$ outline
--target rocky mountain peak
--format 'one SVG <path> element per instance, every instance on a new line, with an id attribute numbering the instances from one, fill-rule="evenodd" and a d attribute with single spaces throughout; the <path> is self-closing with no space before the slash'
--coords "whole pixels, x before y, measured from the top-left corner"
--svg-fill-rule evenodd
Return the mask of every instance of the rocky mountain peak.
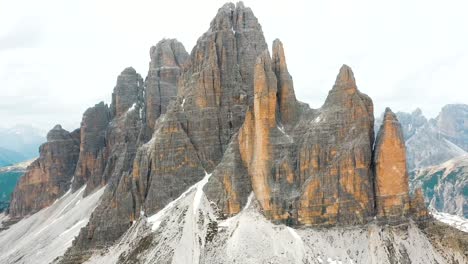
<path id="1" fill-rule="evenodd" d="M 283 44 L 275 39 L 271 58 L 260 25 L 252 11 L 241 3 L 229 3 L 220 8 L 208 31 L 199 38 L 189 56 L 181 44 L 173 39 L 162 40 L 151 49 L 148 76 L 144 83 L 140 75 L 132 68 L 126 69 L 118 76 L 110 107 L 101 103 L 85 111 L 80 129 L 79 160 L 74 167 L 73 191 L 86 184 L 85 195 L 102 186 L 107 186 L 87 225 L 82 228 L 60 263 L 82 263 L 111 248 L 115 243 L 130 238 L 142 244 L 133 244 L 116 256 L 122 263 L 131 258 L 152 263 L 200 263 L 210 249 L 225 243 L 223 228 L 236 218 L 222 223 L 224 217 L 241 214 L 237 219 L 242 219 L 245 208 L 267 227 L 273 224 L 268 221 L 293 226 L 308 226 L 363 225 L 372 221 L 376 215 L 381 219 L 404 220 L 411 209 L 418 210 L 420 197 L 416 197 L 414 206 L 410 207 L 404 145 L 400 126 L 395 115 L 388 108 L 374 148 L 374 121 L 372 99 L 357 90 L 352 70 L 343 64 L 324 106 L 319 109 L 311 109 L 296 100 L 292 78 L 288 71 Z M 56 169 L 56 159 L 49 161 L 45 152 L 46 168 Z M 74 161 L 68 146 L 64 146 L 62 155 Z M 16 208 L 31 204 L 28 198 L 18 202 Z M 38 168 L 29 173 L 47 178 Z M 68 185 L 73 174 L 62 173 Z M 297 241 L 294 229 L 285 229 Z M 42 188 L 41 180 L 36 183 L 32 188 Z M 27 190 L 18 188 L 18 198 Z M 286 228 L 279 225 L 273 229 Z"/>
<path id="2" fill-rule="evenodd" d="M 150 60 L 148 74 L 145 81 L 145 120 L 149 129 L 148 136 L 152 134 L 156 121 L 161 115 L 166 113 L 170 101 L 174 100 L 178 92 L 177 85 L 179 78 L 183 68 L 189 60 L 189 56 L 182 43 L 181 43 L 175 39 L 163 39 L 150 49 Z"/>
<path id="3" fill-rule="evenodd" d="M 186 62 L 189 56 L 184 47 L 182 43 L 181 43 L 175 39 L 163 39 L 157 43 L 156 46 L 152 46 L 150 49 L 150 59 L 151 57 L 150 66 L 150 70 L 153 69 L 163 67 L 182 67 Z"/>
<path id="4" fill-rule="evenodd" d="M 48 132 L 47 137 L 47 141 L 49 142 L 59 140 L 65 140 L 70 139 L 71 136 L 69 132 L 63 129 L 61 125 L 59 124 L 58 124 L 54 126 L 53 129 Z"/>
<path id="5" fill-rule="evenodd" d="M 210 32 L 218 31 L 222 30 L 222 31 L 226 30 L 234 32 L 241 32 L 249 30 L 261 30 L 261 27 L 257 19 L 250 8 L 244 6 L 243 2 L 238 2 L 237 4 L 231 3 L 226 3 L 219 9 L 217 14 L 210 24 Z"/>
<path id="6" fill-rule="evenodd" d="M 273 53 L 273 60 L 275 67 L 275 72 L 288 72 L 285 55 L 284 51 L 283 44 L 280 39 L 275 39 L 273 43 L 272 49 Z"/>
<path id="7" fill-rule="evenodd" d="M 402 129 L 395 114 L 391 110 L 390 108 L 386 108 L 383 121 L 376 139 L 374 159 L 375 167 L 375 181 L 376 203 L 377 213 L 378 217 L 384 218 L 390 220 L 397 220 L 409 214 L 410 207 L 409 194 L 409 186 L 406 159 L 406 152 Z"/>
<path id="8" fill-rule="evenodd" d="M 344 89 L 342 90 L 351 89 L 356 90 L 357 88 L 356 83 L 352 69 L 347 65 L 343 64 L 339 71 L 339 73 L 337 76 L 333 89 Z"/>
<path id="9" fill-rule="evenodd" d="M 423 115 L 422 111 L 419 107 L 415 109 L 411 114 L 414 116 L 421 116 Z"/>
<path id="10" fill-rule="evenodd" d="M 39 150 L 40 154 L 38 158 L 28 166 L 26 173 L 19 181 L 12 195 L 9 212 L 10 216 L 13 218 L 19 219 L 23 217 L 34 213 L 50 205 L 61 196 L 69 189 L 78 158 L 79 152 L 79 137 L 74 135 L 63 129 L 59 124 L 47 133 L 47 142 L 41 145 Z"/>
<path id="11" fill-rule="evenodd" d="M 281 121 L 284 126 L 289 127 L 295 124 L 299 117 L 299 106 L 295 95 L 293 81 L 291 76 L 288 71 L 285 55 L 282 42 L 277 38 L 273 43 L 273 56 L 272 60 L 273 62 L 273 69 L 276 75 L 277 80 L 278 84 L 278 100 L 279 110 L 281 117 Z"/>
<path id="12" fill-rule="evenodd" d="M 135 103 L 135 107 L 141 107 L 141 102 L 143 95 L 143 81 L 142 77 L 138 74 L 134 68 L 129 67 L 124 69 L 117 79 L 117 83 L 114 89 L 112 96 L 112 101 L 111 108 L 113 116 L 119 117 L 126 113 Z"/>
<path id="13" fill-rule="evenodd" d="M 468 152 L 468 105 L 460 104 L 450 104 L 443 107 L 436 119 L 436 123 L 442 136 L 454 143 L 464 150 Z"/>

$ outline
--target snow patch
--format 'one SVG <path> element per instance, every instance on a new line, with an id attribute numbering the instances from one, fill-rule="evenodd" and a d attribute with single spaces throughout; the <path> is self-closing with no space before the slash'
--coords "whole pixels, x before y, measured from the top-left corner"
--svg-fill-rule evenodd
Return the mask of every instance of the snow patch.
<path id="1" fill-rule="evenodd" d="M 184 107 L 186 99 L 184 98 L 182 101 L 181 106 L 183 110 L 184 108 Z"/>
<path id="2" fill-rule="evenodd" d="M 136 103 L 132 103 L 134 104 L 127 110 L 127 114 L 128 113 L 135 110 L 136 108 Z"/>
<path id="3" fill-rule="evenodd" d="M 208 182 L 208 181 L 212 174 L 210 173 L 209 175 L 205 170 L 205 176 L 201 181 L 196 184 L 196 191 L 193 203 L 193 213 L 196 214 L 199 208 L 203 193 L 203 188 Z"/>
<path id="4" fill-rule="evenodd" d="M 434 218 L 440 221 L 456 228 L 460 230 L 468 233 L 468 219 L 464 218 L 460 216 L 450 214 L 441 212 L 431 212 Z"/>
<path id="5" fill-rule="evenodd" d="M 0 232 L 0 263 L 50 263 L 57 257 L 62 256 L 79 232 L 87 223 L 91 214 L 97 205 L 105 187 L 102 188 L 90 195 L 83 197 L 83 192 L 86 186 L 83 186 L 80 190 L 73 193 L 69 191 L 60 198 L 53 204 L 11 226 L 7 230 Z"/>
<path id="6" fill-rule="evenodd" d="M 194 213 L 195 211 L 195 204 L 198 208 L 203 192 L 203 187 L 208 181 L 211 174 L 208 174 L 205 172 L 206 173 L 204 178 L 189 188 L 177 198 L 173 201 L 168 204 L 161 210 L 157 213 L 149 217 L 148 217 L 147 221 L 152 224 L 152 232 L 156 231 L 159 227 L 163 219 L 167 212 L 175 206 L 180 200 L 184 198 L 195 189 L 197 190 L 196 196 L 198 193 L 198 202 L 196 198 L 195 200 L 194 198 Z"/>

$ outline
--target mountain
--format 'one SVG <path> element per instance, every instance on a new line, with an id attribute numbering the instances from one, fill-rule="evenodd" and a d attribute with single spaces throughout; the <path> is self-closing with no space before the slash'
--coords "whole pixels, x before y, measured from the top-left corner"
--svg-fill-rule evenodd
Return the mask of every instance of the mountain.
<path id="1" fill-rule="evenodd" d="M 2 159 L 2 155 L 6 155 L 4 149 L 15 152 L 20 154 L 16 154 L 17 158 L 13 160 L 13 162 L 7 165 L 11 165 L 18 162 L 38 157 L 38 151 L 39 147 L 45 140 L 42 131 L 36 128 L 29 125 L 17 125 L 10 128 L 0 128 L 0 160 Z"/>
<path id="2" fill-rule="evenodd" d="M 414 188 L 421 188 L 424 192 L 427 201 L 430 207 L 440 212 L 443 212 L 468 218 L 468 155 L 457 157 L 439 165 L 414 170 L 410 173 L 411 183 Z"/>
<path id="3" fill-rule="evenodd" d="M 403 131 L 396 115 L 387 107 L 376 137 L 374 133 L 373 100 L 358 89 L 353 72 L 349 66 L 343 64 L 322 108 L 313 109 L 297 100 L 292 79 L 288 69 L 282 41 L 274 40 L 271 55 L 260 25 L 252 10 L 241 3 L 227 3 L 219 9 L 208 30 L 199 39 L 189 55 L 176 39 L 164 39 L 151 48 L 148 74 L 145 79 L 131 67 L 125 68 L 117 78 L 110 105 L 100 103 L 85 111 L 80 128 L 70 133 L 57 126 L 49 132 L 46 143 L 41 146 L 40 156 L 29 168 L 15 189 L 9 213 L 0 216 L 7 225 L 0 233 L 0 262 L 5 263 L 228 263 L 350 263 L 467 263 L 468 234 L 435 220 L 428 212 L 420 189 L 410 196 L 405 144 Z"/>
<path id="4" fill-rule="evenodd" d="M 0 148 L 0 168 L 6 166 L 12 165 L 16 163 L 20 162 L 26 159 L 23 155 L 14 151 L 8 149 L 2 148 Z"/>
<path id="5" fill-rule="evenodd" d="M 20 163 L 14 165 L 0 168 L 0 212 L 1 212 L 8 208 L 10 201 L 10 197 L 20 177 L 24 175 L 27 167 L 32 161 L 28 161 Z"/>
<path id="6" fill-rule="evenodd" d="M 396 114 L 402 126 L 405 142 L 407 149 L 408 168 L 411 170 L 440 164 L 453 158 L 468 154 L 468 119 L 468 105 L 458 104 L 454 104 L 444 106 L 437 117 L 429 120 L 423 115 L 421 110 L 417 109 L 411 113 L 397 112 Z M 376 129 L 381 120 L 379 117 L 376 121 Z"/>
<path id="7" fill-rule="evenodd" d="M 468 105 L 459 104 L 445 105 L 437 117 L 429 120 L 423 115 L 421 110 L 417 109 L 411 113 L 397 112 L 396 114 L 401 124 L 405 140 L 408 165 L 410 171 L 410 180 L 412 189 L 419 187 L 423 189 L 426 202 L 433 209 L 442 212 L 468 217 L 467 210 L 468 189 L 467 191 L 465 170 L 467 153 L 468 127 L 464 124 L 468 124 Z"/>

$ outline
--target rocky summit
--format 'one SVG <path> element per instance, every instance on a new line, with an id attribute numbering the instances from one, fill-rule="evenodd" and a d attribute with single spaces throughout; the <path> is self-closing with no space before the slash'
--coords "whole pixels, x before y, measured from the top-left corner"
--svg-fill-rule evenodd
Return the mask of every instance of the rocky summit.
<path id="1" fill-rule="evenodd" d="M 125 68 L 117 78 L 110 105 L 99 103 L 85 112 L 79 130 L 69 133 L 58 126 L 51 131 L 38 159 L 32 164 L 16 188 L 8 215 L 0 215 L 0 219 L 19 219 L 30 216 L 0 233 L 0 241 L 15 240 L 28 224 L 40 227 L 43 215 L 49 214 L 53 222 L 62 223 L 66 215 L 71 222 L 63 223 L 68 229 L 60 234 L 42 226 L 31 241 L 66 239 L 73 241 L 49 252 L 30 253 L 36 242 L 24 243 L 20 246 L 0 245 L 0 263 L 23 263 L 40 260 L 56 263 L 324 263 L 436 263 L 467 263 L 468 235 L 433 219 L 427 210 L 420 190 L 410 196 L 409 189 L 405 140 L 397 117 L 388 107 L 376 138 L 374 134 L 374 110 L 371 98 L 359 90 L 351 68 L 343 64 L 322 108 L 314 109 L 297 100 L 286 60 L 286 45 L 275 39 L 270 54 L 262 29 L 252 10 L 241 3 L 223 5 L 189 55 L 181 43 L 174 39 L 164 39 L 151 48 L 148 75 L 144 80 L 133 68 Z M 447 136 L 455 136 L 446 130 Z"/>

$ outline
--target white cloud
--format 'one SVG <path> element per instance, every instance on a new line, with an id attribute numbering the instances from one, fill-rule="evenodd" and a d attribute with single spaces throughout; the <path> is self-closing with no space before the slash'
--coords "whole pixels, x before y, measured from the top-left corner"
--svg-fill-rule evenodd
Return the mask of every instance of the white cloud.
<path id="1" fill-rule="evenodd" d="M 243 2 L 251 7 L 261 23 L 270 46 L 273 38 L 280 38 L 284 43 L 289 68 L 293 77 L 298 98 L 314 107 L 320 107 L 333 83 L 340 66 L 345 63 L 353 68 L 360 90 L 373 98 L 377 116 L 387 105 L 396 110 L 409 111 L 420 106 L 427 115 L 434 116 L 445 103 L 468 103 L 465 74 L 468 70 L 468 17 L 464 14 L 468 7 L 465 1 L 354 1 L 344 0 L 314 1 L 269 1 L 252 0 Z M 47 130 L 58 122 L 68 129 L 78 127 L 84 109 L 102 100 L 109 102 L 117 75 L 127 66 L 132 66 L 145 77 L 149 58 L 149 47 L 165 37 L 179 38 L 190 52 L 199 36 L 206 31 L 217 10 L 226 1 L 184 1 L 178 0 L 166 1 L 136 0 L 132 1 L 54 0 L 20 0 L 12 1 L 0 0 L 0 40 L 10 39 L 0 45 L 0 118 L 4 126 L 30 122 Z"/>

